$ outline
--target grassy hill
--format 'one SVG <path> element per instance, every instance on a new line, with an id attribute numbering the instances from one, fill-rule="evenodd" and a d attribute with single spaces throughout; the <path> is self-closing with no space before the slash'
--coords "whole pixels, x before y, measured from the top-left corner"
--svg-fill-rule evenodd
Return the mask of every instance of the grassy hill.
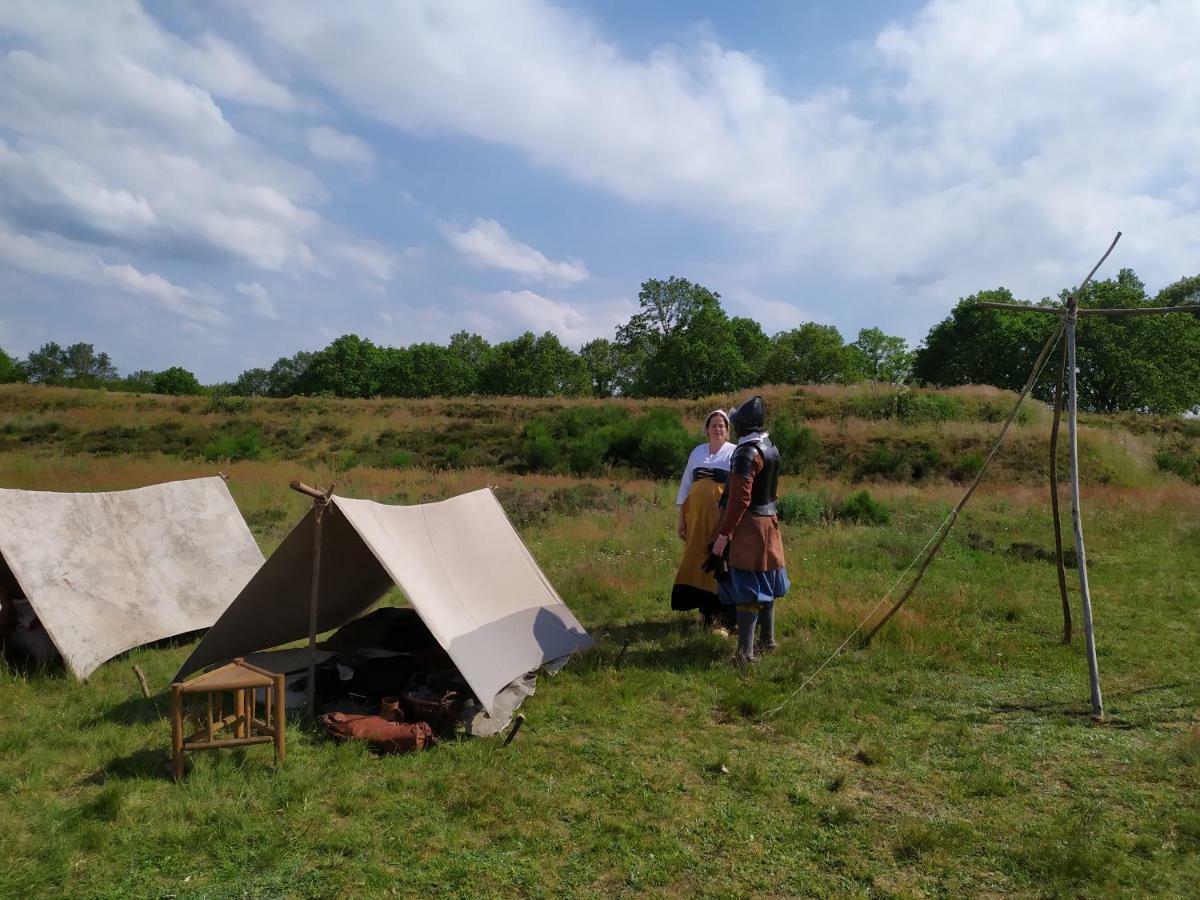
<path id="1" fill-rule="evenodd" d="M 287 764 L 274 771 L 268 751 L 201 755 L 183 785 L 165 779 L 167 682 L 193 645 L 141 649 L 103 666 L 85 686 L 52 671 L 27 673 L 0 666 L 0 895 L 151 896 L 452 894 L 478 896 L 830 896 L 1192 894 L 1200 874 L 1200 500 L 1194 471 L 1200 427 L 1188 420 L 1084 418 L 1085 516 L 1108 723 L 1090 723 L 1082 640 L 1063 646 L 1045 481 L 1049 413 L 1031 405 L 918 592 L 870 648 L 841 654 L 803 692 L 793 693 L 893 585 L 961 493 L 1013 399 L 992 389 L 898 392 L 891 388 L 766 388 L 769 410 L 807 457 L 783 483 L 784 493 L 833 504 L 864 488 L 889 512 L 886 525 L 801 515 L 783 526 L 793 589 L 779 609 L 782 650 L 741 673 L 728 665 L 731 646 L 668 609 L 676 555 L 672 481 L 649 478 L 636 457 L 572 472 L 568 420 L 592 415 L 636 422 L 658 409 L 696 435 L 706 411 L 735 398 L 682 402 L 477 400 L 387 401 L 182 399 L 23 387 L 0 387 L 0 486 L 60 490 L 118 489 L 225 470 L 238 506 L 268 553 L 306 508 L 285 484 L 296 477 L 354 496 L 413 503 L 493 484 L 553 584 L 597 640 L 596 648 L 538 686 L 523 733 L 508 749 L 486 740 L 444 745 L 425 755 L 379 759 L 292 727 Z M 531 465 L 529 434 L 533 422 L 565 451 L 550 466 Z M 158 694 L 144 700 L 129 669 L 137 662 Z"/>

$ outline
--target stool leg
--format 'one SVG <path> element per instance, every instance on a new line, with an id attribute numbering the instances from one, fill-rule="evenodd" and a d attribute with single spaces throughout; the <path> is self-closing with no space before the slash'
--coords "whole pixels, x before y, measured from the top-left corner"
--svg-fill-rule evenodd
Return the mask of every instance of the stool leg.
<path id="1" fill-rule="evenodd" d="M 235 717 L 234 726 L 234 737 L 243 739 L 246 735 L 244 730 L 245 724 L 245 701 L 244 690 L 237 689 L 233 691 L 234 697 L 234 713 Z"/>
<path id="2" fill-rule="evenodd" d="M 285 717 L 285 701 L 284 697 L 285 687 L 285 680 L 284 675 L 278 673 L 275 677 L 273 707 L 274 744 L 277 763 L 283 763 L 286 754 L 285 737 L 286 732 Z"/>
<path id="3" fill-rule="evenodd" d="M 172 770 L 174 778 L 177 782 L 182 779 L 184 766 L 183 737 L 183 705 L 182 684 L 172 684 L 171 707 L 172 737 Z"/>

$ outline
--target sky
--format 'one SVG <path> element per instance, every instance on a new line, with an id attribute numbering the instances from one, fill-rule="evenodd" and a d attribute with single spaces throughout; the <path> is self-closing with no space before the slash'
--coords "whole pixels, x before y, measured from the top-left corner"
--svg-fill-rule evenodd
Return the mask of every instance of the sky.
<path id="1" fill-rule="evenodd" d="M 679 275 L 719 292 L 728 314 L 753 317 L 771 334 L 813 321 L 836 326 L 847 340 L 874 325 L 917 344 L 962 296 L 1001 286 L 1034 300 L 1078 283 L 1119 229 L 1124 236 L 1100 277 L 1132 267 L 1152 291 L 1200 270 L 1200 8 L 1194 0 L 968 0 L 821 2 L 454 0 L 256 0 L 252 2 L 3 0 L 0 4 L 0 349 L 21 356 L 47 342 L 88 342 L 109 353 L 122 373 L 182 365 L 210 384 L 352 332 L 386 346 L 437 341 L 465 328 L 494 342 L 549 329 L 574 348 L 629 319 L 643 280 Z"/>

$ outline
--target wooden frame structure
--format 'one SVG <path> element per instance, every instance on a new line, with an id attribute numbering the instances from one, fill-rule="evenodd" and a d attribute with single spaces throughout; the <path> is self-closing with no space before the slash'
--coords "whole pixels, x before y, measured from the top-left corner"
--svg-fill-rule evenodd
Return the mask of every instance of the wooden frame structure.
<path id="1" fill-rule="evenodd" d="M 267 743 L 274 744 L 276 764 L 284 762 L 286 751 L 286 733 L 284 699 L 284 676 L 256 667 L 239 657 L 229 664 L 185 682 L 177 682 L 171 685 L 172 773 L 177 782 L 183 778 L 185 754 L 192 751 L 221 749 Z M 188 698 L 205 695 L 206 711 L 202 727 L 190 735 L 183 734 Z M 233 694 L 232 713 L 224 714 L 224 694 Z M 264 691 L 263 717 L 259 719 L 257 693 Z M 232 736 L 224 737 L 217 733 L 230 728 Z"/>
<path id="2" fill-rule="evenodd" d="M 963 497 L 942 526 L 923 558 L 916 576 L 899 599 L 864 637 L 864 644 L 868 642 L 911 596 L 966 503 L 982 479 L 984 472 L 997 451 L 1022 402 L 1033 387 L 1054 345 L 1065 336 L 1055 395 L 1055 413 L 1051 436 L 1050 482 L 1059 582 L 1064 618 L 1063 641 L 1069 644 L 1071 637 L 1071 614 L 1067 591 L 1058 509 L 1057 444 L 1064 394 L 1063 375 L 1066 380 L 1072 521 L 1088 663 L 1093 718 L 1100 721 L 1104 715 L 1095 643 L 1094 628 L 1081 514 L 1077 430 L 1077 396 L 1076 329 L 1079 316 L 1153 315 L 1180 312 L 1200 312 L 1200 305 L 1103 309 L 1082 309 L 1077 305 L 1081 293 L 1115 247 L 1121 236 L 1119 231 L 1105 253 L 1062 306 L 1038 306 L 988 302 L 978 303 L 979 308 L 1057 316 L 1058 326 L 1045 344 L 1021 393 L 995 444 Z"/>

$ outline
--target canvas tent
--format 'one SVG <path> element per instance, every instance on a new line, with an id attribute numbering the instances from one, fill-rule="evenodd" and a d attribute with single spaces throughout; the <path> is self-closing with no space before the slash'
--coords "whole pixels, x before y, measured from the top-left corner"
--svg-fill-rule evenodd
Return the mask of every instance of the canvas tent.
<path id="1" fill-rule="evenodd" d="M 12 602 L 14 593 L 27 601 L 70 671 L 83 680 L 103 662 L 132 647 L 210 626 L 263 563 L 263 556 L 221 477 L 206 477 L 117 492 L 69 493 L 0 489 L 0 587 Z"/>
<path id="2" fill-rule="evenodd" d="M 333 496 L 323 518 L 317 631 L 334 629 L 366 613 L 392 586 L 397 584 L 487 711 L 492 713 L 497 693 L 523 674 L 592 644 L 590 638 L 540 570 L 489 488 L 434 503 L 400 506 Z M 301 639 L 307 636 L 314 544 L 314 511 L 310 511 L 284 540 L 187 660 L 176 679 L 216 663 Z"/>

